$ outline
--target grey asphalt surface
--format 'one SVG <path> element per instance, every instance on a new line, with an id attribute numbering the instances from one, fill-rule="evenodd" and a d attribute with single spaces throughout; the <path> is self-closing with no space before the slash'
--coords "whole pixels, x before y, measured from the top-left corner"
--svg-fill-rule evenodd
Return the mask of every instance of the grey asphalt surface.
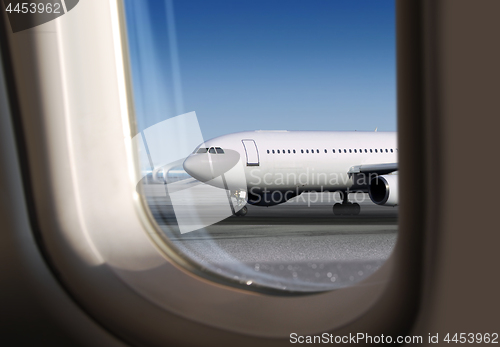
<path id="1" fill-rule="evenodd" d="M 172 204 L 164 186 L 160 184 L 144 185 L 144 193 L 151 211 L 159 226 L 171 242 L 181 253 L 197 262 L 207 271 L 241 282 L 297 291 L 313 291 L 335 289 L 351 285 L 367 277 L 379 268 L 391 253 L 397 238 L 398 222 L 398 208 L 377 206 L 370 202 L 367 194 L 356 195 L 362 208 L 359 216 L 335 216 L 332 211 L 335 195 L 331 194 L 310 195 L 304 194 L 300 199 L 296 198 L 286 203 L 270 207 L 260 207 L 248 205 L 248 214 L 244 217 L 231 216 L 209 227 L 184 234 L 179 233 Z"/>

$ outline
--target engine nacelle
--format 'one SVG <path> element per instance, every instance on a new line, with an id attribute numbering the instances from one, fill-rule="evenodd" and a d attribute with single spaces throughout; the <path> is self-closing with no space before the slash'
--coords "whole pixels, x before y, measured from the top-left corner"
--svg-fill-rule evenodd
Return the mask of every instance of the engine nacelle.
<path id="1" fill-rule="evenodd" d="M 369 195 L 371 200 L 376 204 L 386 206 L 394 206 L 398 205 L 398 174 L 393 174 L 391 175 L 381 175 L 371 179 L 369 187 Z"/>

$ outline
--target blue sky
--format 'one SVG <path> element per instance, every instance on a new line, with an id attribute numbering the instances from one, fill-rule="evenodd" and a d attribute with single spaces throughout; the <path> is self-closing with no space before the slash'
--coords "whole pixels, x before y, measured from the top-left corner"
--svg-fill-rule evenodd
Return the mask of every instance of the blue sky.
<path id="1" fill-rule="evenodd" d="M 204 139 L 238 131 L 263 129 L 270 130 L 374 130 L 376 126 L 382 131 L 396 131 L 395 28 L 395 5 L 393 0 L 366 1 L 350 0 L 139 0 L 125 0 L 134 93 L 138 127 L 142 130 L 160 121 L 185 112 L 196 111 Z"/>

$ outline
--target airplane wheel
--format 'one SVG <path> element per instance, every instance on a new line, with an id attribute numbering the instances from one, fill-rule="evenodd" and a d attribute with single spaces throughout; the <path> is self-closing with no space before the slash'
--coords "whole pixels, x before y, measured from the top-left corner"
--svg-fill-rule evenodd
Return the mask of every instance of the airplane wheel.
<path id="1" fill-rule="evenodd" d="M 357 203 L 352 203 L 344 204 L 336 203 L 333 207 L 333 213 L 336 215 L 359 215 L 360 211 L 360 205 Z"/>
<path id="2" fill-rule="evenodd" d="M 334 215 L 343 215 L 345 213 L 343 205 L 339 203 L 335 203 L 333 207 L 333 211 Z"/>
<path id="3" fill-rule="evenodd" d="M 235 213 L 235 215 L 239 217 L 241 216 L 241 217 L 246 215 L 248 211 L 247 207 L 245 205 L 244 207 Z"/>

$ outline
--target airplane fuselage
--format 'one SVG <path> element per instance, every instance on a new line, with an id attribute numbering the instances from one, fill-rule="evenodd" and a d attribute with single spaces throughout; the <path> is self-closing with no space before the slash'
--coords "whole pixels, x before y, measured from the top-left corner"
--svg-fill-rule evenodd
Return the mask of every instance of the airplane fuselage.
<path id="1" fill-rule="evenodd" d="M 206 141 L 201 147 L 219 147 L 226 151 L 230 150 L 238 152 L 244 167 L 247 187 L 250 192 L 257 193 L 264 191 L 281 191 L 294 190 L 300 193 L 306 191 L 329 191 L 353 189 L 366 191 L 368 182 L 356 179 L 356 175 L 347 173 L 354 166 L 373 164 L 396 163 L 398 150 L 396 132 L 356 132 L 314 131 L 250 131 L 230 134 L 222 136 Z M 212 154 L 218 158 L 224 154 Z"/>

